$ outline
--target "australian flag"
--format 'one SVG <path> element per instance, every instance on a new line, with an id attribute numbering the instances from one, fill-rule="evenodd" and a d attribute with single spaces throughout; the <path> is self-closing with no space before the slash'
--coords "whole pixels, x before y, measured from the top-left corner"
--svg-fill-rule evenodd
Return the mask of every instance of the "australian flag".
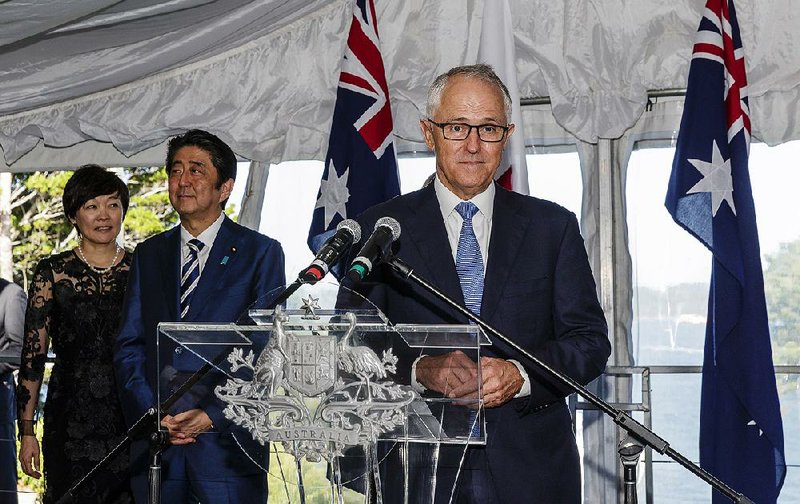
<path id="1" fill-rule="evenodd" d="M 387 82 L 380 48 L 373 0 L 356 0 L 341 71 L 325 165 L 308 238 L 309 247 L 315 254 L 332 234 L 341 220 L 356 217 L 367 208 L 400 194 L 397 166 L 393 142 L 393 124 Z M 373 230 L 363 230 L 368 236 Z"/>
<path id="2" fill-rule="evenodd" d="M 698 31 L 690 68 L 683 115 L 665 204 L 675 221 L 709 248 L 713 256 L 706 330 L 700 418 L 700 466 L 758 504 L 775 503 L 786 475 L 782 421 L 773 365 L 755 213 L 748 171 L 748 155 L 751 129 L 744 55 L 732 0 L 708 0 Z M 713 503 L 730 502 L 727 498 L 714 491 Z"/>

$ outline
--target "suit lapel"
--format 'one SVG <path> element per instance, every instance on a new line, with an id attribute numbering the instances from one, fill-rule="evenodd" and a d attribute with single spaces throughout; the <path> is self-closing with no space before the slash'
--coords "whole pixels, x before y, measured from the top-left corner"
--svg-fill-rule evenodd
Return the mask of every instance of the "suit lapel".
<path id="1" fill-rule="evenodd" d="M 489 320 L 497 308 L 499 300 L 513 267 L 514 261 L 519 253 L 527 227 L 531 221 L 513 204 L 513 199 L 507 191 L 497 186 L 493 214 L 493 220 L 482 302 L 481 312 L 483 320 Z"/>
<path id="2" fill-rule="evenodd" d="M 198 284 L 193 294 L 186 320 L 195 320 L 198 314 L 202 313 L 211 296 L 221 284 L 224 279 L 226 272 L 230 270 L 232 264 L 238 255 L 233 252 L 237 249 L 236 244 L 236 234 L 233 229 L 233 222 L 225 217 L 213 244 L 206 262 L 200 276 Z"/>
<path id="3" fill-rule="evenodd" d="M 422 260 L 423 276 L 440 289 L 458 302 L 463 304 L 463 294 L 452 256 L 446 230 L 437 198 L 432 184 L 420 191 L 418 200 L 409 200 L 410 215 L 409 222 L 403 231 L 411 236 L 403 243 L 416 245 Z"/>
<path id="4" fill-rule="evenodd" d="M 176 226 L 172 230 L 168 231 L 165 237 L 166 243 L 166 253 L 159 254 L 158 261 L 161 272 L 160 278 L 163 279 L 162 284 L 162 291 L 164 295 L 164 304 L 168 310 L 169 320 L 180 320 L 179 310 L 181 254 L 180 231 L 180 227 Z"/>

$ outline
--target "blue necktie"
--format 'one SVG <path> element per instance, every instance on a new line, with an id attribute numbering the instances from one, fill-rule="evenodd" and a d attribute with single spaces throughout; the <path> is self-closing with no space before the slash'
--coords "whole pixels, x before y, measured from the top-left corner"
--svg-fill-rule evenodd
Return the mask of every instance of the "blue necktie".
<path id="1" fill-rule="evenodd" d="M 465 306 L 478 316 L 481 312 L 481 305 L 484 282 L 484 272 L 481 251 L 473 228 L 472 219 L 478 209 L 472 202 L 461 202 L 454 209 L 462 216 L 463 222 L 459 237 L 456 256 L 456 269 L 460 280 Z"/>
<path id="2" fill-rule="evenodd" d="M 199 252 L 205 247 L 204 243 L 196 239 L 191 239 L 187 244 L 190 250 L 188 259 L 182 268 L 180 288 L 181 298 L 180 296 L 181 319 L 185 317 L 188 311 L 193 294 L 199 280 L 200 275 Z"/>
<path id="3" fill-rule="evenodd" d="M 462 216 L 463 222 L 459 237 L 456 255 L 456 270 L 458 274 L 464 299 L 465 306 L 478 316 L 481 312 L 481 305 L 484 282 L 484 270 L 480 247 L 473 229 L 472 218 L 479 209 L 471 202 L 461 202 L 454 208 Z M 473 426 L 471 430 L 471 436 L 476 437 L 480 435 L 480 426 L 476 419 L 476 412 L 471 410 L 468 417 L 469 423 Z"/>

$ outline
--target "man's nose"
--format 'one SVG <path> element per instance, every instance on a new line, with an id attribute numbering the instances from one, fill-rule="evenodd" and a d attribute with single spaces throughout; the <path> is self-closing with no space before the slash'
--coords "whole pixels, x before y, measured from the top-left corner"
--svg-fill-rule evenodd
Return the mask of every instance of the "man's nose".
<path id="1" fill-rule="evenodd" d="M 470 131 L 467 137 L 464 141 L 466 142 L 466 147 L 468 151 L 474 153 L 479 151 L 481 147 L 482 142 L 479 137 L 478 133 L 478 129 L 473 127 Z"/>
<path id="2" fill-rule="evenodd" d="M 178 183 L 180 187 L 188 186 L 189 184 L 189 180 L 188 175 L 186 171 L 182 171 L 179 177 Z"/>

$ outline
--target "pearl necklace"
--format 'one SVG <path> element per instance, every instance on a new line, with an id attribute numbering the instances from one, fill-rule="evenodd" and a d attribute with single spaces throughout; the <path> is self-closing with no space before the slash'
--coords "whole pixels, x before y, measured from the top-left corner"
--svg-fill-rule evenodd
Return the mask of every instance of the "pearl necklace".
<path id="1" fill-rule="evenodd" d="M 109 266 L 105 268 L 100 268 L 96 267 L 89 262 L 86 258 L 83 252 L 81 244 L 78 247 L 78 254 L 84 263 L 94 272 L 99 274 L 103 274 L 109 271 L 114 266 L 121 251 L 121 247 L 117 244 L 115 254 Z"/>

